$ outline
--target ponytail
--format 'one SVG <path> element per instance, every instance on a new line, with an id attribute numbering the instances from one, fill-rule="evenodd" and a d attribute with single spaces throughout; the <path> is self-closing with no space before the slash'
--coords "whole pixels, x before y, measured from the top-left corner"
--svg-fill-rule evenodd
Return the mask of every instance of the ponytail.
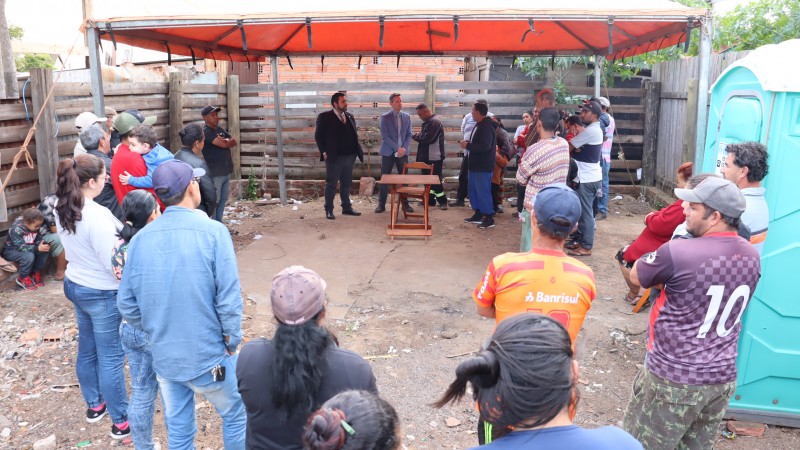
<path id="1" fill-rule="evenodd" d="M 82 209 L 84 205 L 84 194 L 81 189 L 85 183 L 100 176 L 105 170 L 104 163 L 94 155 L 83 154 L 71 159 L 66 159 L 60 162 L 57 169 L 56 195 L 58 199 L 55 209 L 61 226 L 70 233 L 76 233 L 76 222 L 82 220 Z"/>
<path id="2" fill-rule="evenodd" d="M 123 200 L 122 207 L 124 218 L 123 228 L 118 232 L 117 236 L 125 242 L 129 242 L 135 234 L 147 224 L 150 217 L 153 212 L 158 206 L 154 196 L 150 192 L 143 190 L 135 190 L 128 193 Z"/>
<path id="3" fill-rule="evenodd" d="M 577 401 L 577 391 L 574 387 L 575 377 L 572 368 L 573 352 L 569 335 L 564 326 L 552 318 L 532 313 L 522 313 L 501 321 L 485 348 L 478 355 L 463 362 L 456 368 L 456 378 L 442 397 L 434 406 L 442 407 L 463 397 L 466 391 L 467 382 L 472 384 L 474 396 L 482 419 L 502 429 L 521 424 L 532 428 L 546 424 L 559 414 L 562 410 Z"/>

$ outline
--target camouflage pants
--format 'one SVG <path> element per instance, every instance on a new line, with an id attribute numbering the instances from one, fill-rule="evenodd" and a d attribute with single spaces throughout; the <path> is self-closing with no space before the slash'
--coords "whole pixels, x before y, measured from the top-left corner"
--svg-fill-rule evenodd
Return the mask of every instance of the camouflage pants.
<path id="1" fill-rule="evenodd" d="M 655 376 L 646 369 L 641 369 L 634 379 L 632 396 L 628 405 L 623 422 L 623 428 L 641 442 L 645 449 L 654 450 L 683 449 L 701 450 L 712 449 L 719 425 L 736 386 L 735 382 L 711 385 L 687 385 L 675 383 Z"/>

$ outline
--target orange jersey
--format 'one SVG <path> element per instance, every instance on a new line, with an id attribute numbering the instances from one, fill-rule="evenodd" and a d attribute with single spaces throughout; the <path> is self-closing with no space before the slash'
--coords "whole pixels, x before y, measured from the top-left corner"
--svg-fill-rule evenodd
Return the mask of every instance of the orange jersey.
<path id="1" fill-rule="evenodd" d="M 596 294 L 596 290 L 593 272 L 588 266 L 560 251 L 534 249 L 528 253 L 507 253 L 495 257 L 489 265 L 483 278 L 474 291 L 473 297 L 477 304 L 483 307 L 495 306 L 497 323 L 506 318 L 522 312 L 534 312 L 552 317 L 564 325 L 574 343 L 586 315 Z"/>

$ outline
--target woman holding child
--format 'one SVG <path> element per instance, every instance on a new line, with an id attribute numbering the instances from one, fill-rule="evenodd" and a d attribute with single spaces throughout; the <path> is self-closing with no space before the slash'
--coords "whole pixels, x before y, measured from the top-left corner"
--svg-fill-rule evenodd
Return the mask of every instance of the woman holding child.
<path id="1" fill-rule="evenodd" d="M 86 419 L 91 423 L 99 421 L 106 413 L 110 413 L 112 421 L 111 436 L 115 439 L 124 439 L 130 432 L 127 415 L 127 397 L 123 367 L 124 356 L 119 333 L 121 318 L 116 303 L 118 284 L 112 270 L 110 255 L 117 241 L 116 234 L 122 226 L 110 211 L 92 200 L 103 190 L 107 177 L 104 163 L 96 156 L 85 154 L 60 162 L 57 171 L 56 227 L 68 260 L 64 285 L 65 296 L 74 304 L 79 332 L 79 342 L 76 370 L 84 400 L 87 404 Z"/>

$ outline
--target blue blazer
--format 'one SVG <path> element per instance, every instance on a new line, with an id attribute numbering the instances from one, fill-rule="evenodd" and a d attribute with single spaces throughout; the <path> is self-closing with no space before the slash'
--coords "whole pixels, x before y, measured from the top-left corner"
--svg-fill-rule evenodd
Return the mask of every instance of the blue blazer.
<path id="1" fill-rule="evenodd" d="M 381 115 L 380 122 L 380 126 L 382 141 L 380 152 L 381 156 L 393 156 L 399 147 L 397 144 L 397 129 L 393 111 L 390 111 Z M 401 111 L 401 125 L 402 147 L 406 149 L 408 155 L 410 152 L 410 147 L 412 133 L 411 130 L 411 116 L 407 113 Z"/>

